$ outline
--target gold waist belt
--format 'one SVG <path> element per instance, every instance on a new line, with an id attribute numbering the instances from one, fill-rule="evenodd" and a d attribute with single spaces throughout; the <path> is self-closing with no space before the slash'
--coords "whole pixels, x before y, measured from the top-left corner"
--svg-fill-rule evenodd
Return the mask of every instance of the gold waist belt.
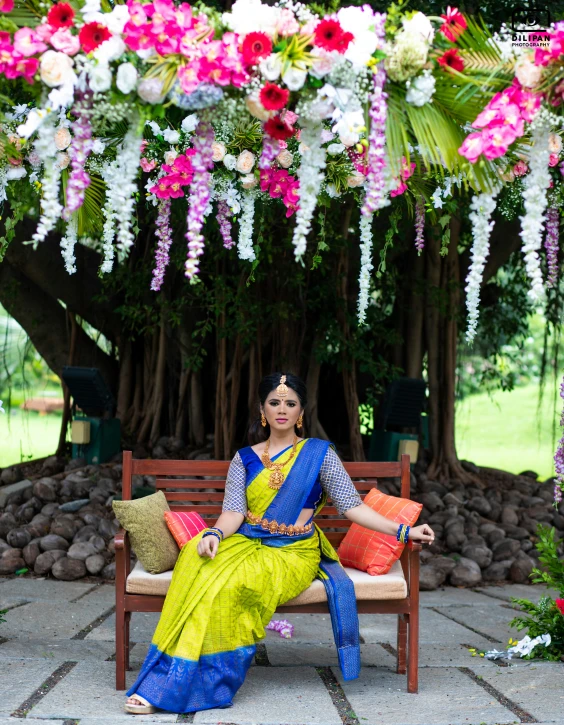
<path id="1" fill-rule="evenodd" d="M 279 533 L 280 534 L 292 536 L 305 534 L 311 531 L 313 527 L 313 523 L 312 522 L 304 526 L 280 524 L 274 520 L 270 521 L 255 515 L 248 511 L 247 514 L 247 518 L 252 524 L 259 525 L 265 530 L 267 530 L 273 534 Z"/>

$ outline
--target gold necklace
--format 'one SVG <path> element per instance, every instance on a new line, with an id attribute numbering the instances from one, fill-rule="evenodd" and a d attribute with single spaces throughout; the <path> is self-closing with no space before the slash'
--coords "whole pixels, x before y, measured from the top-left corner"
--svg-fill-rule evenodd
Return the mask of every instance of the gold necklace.
<path id="1" fill-rule="evenodd" d="M 268 485 L 271 489 L 277 490 L 280 489 L 285 479 L 285 475 L 282 470 L 283 467 L 293 459 L 296 454 L 298 440 L 296 435 L 294 435 L 293 448 L 291 453 L 287 460 L 281 463 L 275 463 L 271 461 L 268 451 L 269 451 L 270 438 L 267 440 L 264 452 L 261 456 L 261 460 L 264 466 L 272 472 L 269 478 Z"/>

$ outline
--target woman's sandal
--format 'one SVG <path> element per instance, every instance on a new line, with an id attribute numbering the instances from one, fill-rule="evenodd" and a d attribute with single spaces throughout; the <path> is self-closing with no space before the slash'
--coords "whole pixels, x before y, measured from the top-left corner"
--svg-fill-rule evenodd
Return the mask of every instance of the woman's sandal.
<path id="1" fill-rule="evenodd" d="M 156 712 L 156 708 L 152 705 L 145 699 L 137 694 L 134 694 L 130 697 L 136 699 L 143 704 L 137 705 L 126 702 L 124 706 L 126 712 L 133 714 L 151 714 Z"/>

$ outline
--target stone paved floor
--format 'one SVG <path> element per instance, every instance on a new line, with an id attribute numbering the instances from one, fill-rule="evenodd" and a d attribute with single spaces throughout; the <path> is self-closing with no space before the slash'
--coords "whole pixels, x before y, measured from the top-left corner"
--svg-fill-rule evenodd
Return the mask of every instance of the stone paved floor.
<path id="1" fill-rule="evenodd" d="M 449 588 L 421 594 L 420 694 L 408 695 L 405 677 L 394 673 L 395 619 L 392 615 L 362 615 L 360 619 L 363 669 L 357 681 L 342 682 L 333 644 L 329 616 L 320 615 L 289 615 L 295 626 L 294 639 L 287 641 L 270 632 L 230 710 L 212 710 L 188 716 L 160 713 L 149 716 L 130 716 L 123 712 L 124 693 L 114 690 L 114 587 L 108 584 L 0 577 L 0 609 L 9 608 L 5 623 L 0 625 L 0 725 L 25 721 L 41 725 L 123 725 L 134 722 L 151 723 L 193 722 L 199 725 L 222 723 L 233 725 L 491 725 L 518 723 L 564 724 L 564 664 L 516 661 L 507 668 L 470 655 L 466 648 L 501 648 L 515 632 L 507 626 L 513 615 L 510 596 L 540 597 L 545 588 L 521 586 L 486 587 L 473 591 Z M 127 682 L 133 681 L 145 654 L 159 615 L 137 613 L 132 616 L 132 667 Z"/>

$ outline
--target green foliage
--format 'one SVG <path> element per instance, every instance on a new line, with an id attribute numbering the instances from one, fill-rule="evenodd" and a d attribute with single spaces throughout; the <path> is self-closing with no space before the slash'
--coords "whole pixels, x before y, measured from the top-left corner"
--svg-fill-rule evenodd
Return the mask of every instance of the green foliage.
<path id="1" fill-rule="evenodd" d="M 8 610 L 6 609 L 4 610 L 0 610 L 0 624 L 6 622 L 6 620 L 3 615 L 7 613 Z"/>
<path id="2" fill-rule="evenodd" d="M 564 658 L 564 616 L 557 607 L 555 602 L 550 596 L 543 596 L 537 604 L 527 599 L 512 598 L 512 602 L 520 607 L 524 614 L 513 619 L 510 624 L 520 630 L 528 628 L 528 635 L 532 638 L 544 634 L 551 634 L 551 644 L 547 647 L 539 644 L 526 659 L 535 657 L 555 661 Z M 555 540 L 555 529 L 540 524 L 537 531 L 538 541 L 535 545 L 540 554 L 539 558 L 544 567 L 532 569 L 531 579 L 535 583 L 543 583 L 559 592 L 560 596 L 564 598 L 564 561 L 560 560 L 558 553 L 558 547 L 563 542 Z"/>

